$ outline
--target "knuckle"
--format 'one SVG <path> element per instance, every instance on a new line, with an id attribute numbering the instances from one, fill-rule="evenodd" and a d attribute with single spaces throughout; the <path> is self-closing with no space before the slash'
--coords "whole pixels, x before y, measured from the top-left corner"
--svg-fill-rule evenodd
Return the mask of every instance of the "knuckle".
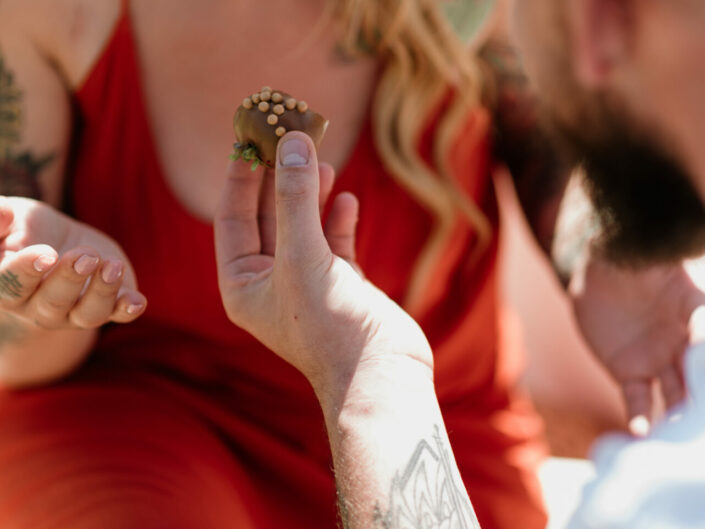
<path id="1" fill-rule="evenodd" d="M 49 330 L 56 330 L 65 327 L 66 322 L 65 318 L 55 318 L 41 314 L 37 314 L 34 319 L 34 324 L 38 327 L 42 329 Z"/>
<path id="2" fill-rule="evenodd" d="M 280 200 L 296 200 L 311 194 L 311 189 L 310 176 L 306 167 L 299 168 L 291 168 L 278 180 L 276 188 L 277 195 Z"/>
<path id="3" fill-rule="evenodd" d="M 110 303 L 114 303 L 116 299 L 116 296 L 122 285 L 120 281 L 113 284 L 106 284 L 98 281 L 94 281 L 84 295 L 84 299 L 90 300 L 94 300 L 102 304 Z"/>
<path id="4" fill-rule="evenodd" d="M 26 298 L 5 297 L 0 296 L 0 310 L 5 311 L 13 311 L 23 306 L 26 302 Z"/>
<path id="5" fill-rule="evenodd" d="M 69 315 L 69 320 L 71 324 L 77 327 L 84 329 L 93 329 L 101 326 L 104 322 L 104 318 L 98 318 L 94 315 L 88 315 L 81 311 L 72 311 Z"/>
<path id="6" fill-rule="evenodd" d="M 38 306 L 39 310 L 44 314 L 52 316 L 58 314 L 64 315 L 70 310 L 73 305 L 74 300 L 63 298 L 51 298 L 47 297 L 42 299 Z"/>
<path id="7" fill-rule="evenodd" d="M 218 213 L 220 214 L 216 217 L 219 222 L 226 223 L 240 223 L 248 221 L 257 217 L 258 212 L 257 207 L 251 206 L 243 207 L 237 210 Z"/>

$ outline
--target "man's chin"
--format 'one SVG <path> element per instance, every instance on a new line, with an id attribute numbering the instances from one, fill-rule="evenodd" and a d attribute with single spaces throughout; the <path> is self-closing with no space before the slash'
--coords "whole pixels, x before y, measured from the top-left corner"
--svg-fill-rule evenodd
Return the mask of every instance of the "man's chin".
<path id="1" fill-rule="evenodd" d="M 567 155 L 584 168 L 587 188 L 601 222 L 602 236 L 596 243 L 602 254 L 616 262 L 633 266 L 673 262 L 705 253 L 705 209 L 689 176 L 679 163 L 662 148 L 656 140 L 633 133 L 625 120 L 607 119 L 603 116 L 599 134 L 574 127 L 570 130 L 556 128 Z"/>

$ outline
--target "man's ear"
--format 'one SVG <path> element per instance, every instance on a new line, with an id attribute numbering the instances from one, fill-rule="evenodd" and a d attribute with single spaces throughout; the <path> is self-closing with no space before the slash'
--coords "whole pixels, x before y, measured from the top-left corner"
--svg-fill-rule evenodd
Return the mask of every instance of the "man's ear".
<path id="1" fill-rule="evenodd" d="M 571 37 L 574 73 L 579 83 L 589 89 L 601 89 L 614 71 L 614 69 L 624 62 L 628 57 L 633 28 L 633 0 L 566 0 L 566 11 Z"/>

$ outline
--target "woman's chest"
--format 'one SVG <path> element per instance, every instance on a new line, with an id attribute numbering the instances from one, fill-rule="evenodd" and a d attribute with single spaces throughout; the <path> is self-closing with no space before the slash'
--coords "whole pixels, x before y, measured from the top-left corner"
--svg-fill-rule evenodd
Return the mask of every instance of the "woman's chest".
<path id="1" fill-rule="evenodd" d="M 186 15 L 161 27 L 158 33 L 150 30 L 149 22 L 154 14 L 134 8 L 135 39 L 139 57 L 144 101 L 155 149 L 167 184 L 185 208 L 198 217 L 210 219 L 220 196 L 225 166 L 235 140 L 232 128 L 232 116 L 243 98 L 266 85 L 284 90 L 309 103 L 310 107 L 326 116 L 331 123 L 321 148 L 320 158 L 341 169 L 351 153 L 365 118 L 374 82 L 375 68 L 374 61 L 343 62 L 335 54 L 335 36 L 326 30 L 313 39 L 305 30 L 299 34 L 267 39 L 237 29 L 238 24 L 223 22 L 229 16 L 204 15 L 204 20 L 189 24 Z M 234 19 L 238 13 L 228 15 Z"/>

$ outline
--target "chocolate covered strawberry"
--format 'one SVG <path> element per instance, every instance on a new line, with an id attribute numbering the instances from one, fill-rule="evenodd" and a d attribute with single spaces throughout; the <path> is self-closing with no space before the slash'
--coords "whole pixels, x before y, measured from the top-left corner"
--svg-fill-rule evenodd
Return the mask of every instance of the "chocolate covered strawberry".
<path id="1" fill-rule="evenodd" d="M 261 91 L 246 98 L 237 110 L 234 119 L 234 131 L 238 141 L 234 146 L 233 160 L 242 159 L 252 163 L 253 171 L 261 164 L 271 168 L 275 167 L 275 159 L 278 140 L 289 131 L 303 131 L 311 137 L 317 149 L 328 125 L 328 121 L 321 115 L 310 110 L 306 102 L 297 100 L 286 93 L 264 86 Z"/>

